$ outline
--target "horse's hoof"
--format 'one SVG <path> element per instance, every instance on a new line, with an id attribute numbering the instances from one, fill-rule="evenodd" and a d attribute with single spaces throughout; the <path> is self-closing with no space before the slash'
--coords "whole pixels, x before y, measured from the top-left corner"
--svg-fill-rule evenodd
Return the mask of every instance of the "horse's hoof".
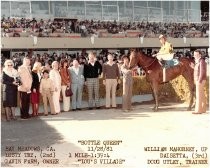
<path id="1" fill-rule="evenodd" d="M 193 108 L 189 107 L 188 106 L 187 111 L 192 111 L 192 109 Z"/>
<path id="2" fill-rule="evenodd" d="M 157 106 L 156 108 L 155 106 L 153 109 L 154 112 L 157 112 L 158 110 Z"/>

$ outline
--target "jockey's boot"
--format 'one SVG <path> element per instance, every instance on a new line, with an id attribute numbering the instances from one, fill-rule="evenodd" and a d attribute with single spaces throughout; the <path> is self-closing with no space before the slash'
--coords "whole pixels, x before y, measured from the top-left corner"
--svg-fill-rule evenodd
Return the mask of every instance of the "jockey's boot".
<path id="1" fill-rule="evenodd" d="M 159 59 L 159 62 L 162 68 L 166 67 L 165 66 L 165 61 L 161 59 L 160 61 Z"/>

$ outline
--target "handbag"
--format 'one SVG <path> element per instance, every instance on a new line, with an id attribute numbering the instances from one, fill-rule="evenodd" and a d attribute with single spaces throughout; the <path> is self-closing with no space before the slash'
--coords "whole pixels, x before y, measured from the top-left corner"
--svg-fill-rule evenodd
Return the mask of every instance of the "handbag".
<path id="1" fill-rule="evenodd" d="M 66 97 L 70 97 L 74 94 L 73 93 L 71 89 L 71 87 L 67 87 L 65 91 L 65 92 Z"/>

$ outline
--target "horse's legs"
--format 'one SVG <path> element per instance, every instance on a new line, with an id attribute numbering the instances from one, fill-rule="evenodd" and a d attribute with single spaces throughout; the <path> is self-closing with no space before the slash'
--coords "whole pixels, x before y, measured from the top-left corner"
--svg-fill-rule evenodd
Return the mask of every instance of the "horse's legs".
<path id="1" fill-rule="evenodd" d="M 153 87 L 151 82 L 150 85 L 152 92 L 152 96 L 155 101 L 155 97 Z"/>
<path id="2" fill-rule="evenodd" d="M 159 103 L 159 84 L 155 82 L 153 82 L 152 85 L 153 93 L 155 100 L 155 105 L 153 109 L 154 111 L 158 111 Z"/>

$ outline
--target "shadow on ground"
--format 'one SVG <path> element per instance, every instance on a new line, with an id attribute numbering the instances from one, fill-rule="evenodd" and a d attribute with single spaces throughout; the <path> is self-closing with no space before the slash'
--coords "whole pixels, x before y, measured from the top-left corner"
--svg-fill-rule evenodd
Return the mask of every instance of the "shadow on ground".
<path id="1" fill-rule="evenodd" d="M 16 146 L 14 147 L 23 146 L 29 147 L 32 146 L 39 146 L 42 150 L 42 148 L 46 148 L 47 146 L 51 146 L 54 144 L 60 144 L 64 143 L 64 141 L 62 135 L 57 132 L 53 127 L 49 126 L 46 122 L 39 118 L 34 119 L 22 120 L 18 119 L 17 121 L 12 121 L 8 122 L 4 121 L 1 122 L 1 155 L 4 156 L 5 154 L 5 147 L 8 146 Z M 72 145 L 74 144 L 69 144 Z"/>

